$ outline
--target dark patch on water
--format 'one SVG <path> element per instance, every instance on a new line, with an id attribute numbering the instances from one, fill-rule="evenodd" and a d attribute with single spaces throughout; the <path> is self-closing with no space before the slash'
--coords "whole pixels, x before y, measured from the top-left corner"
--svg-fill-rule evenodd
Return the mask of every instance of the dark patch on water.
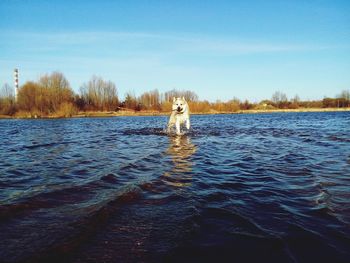
<path id="1" fill-rule="evenodd" d="M 125 130 L 123 131 L 123 135 L 154 135 L 167 136 L 168 134 L 166 130 L 167 129 L 157 128 L 143 128 L 141 129 L 131 129 Z"/>
<path id="2" fill-rule="evenodd" d="M 210 130 L 206 129 L 206 130 L 195 129 L 193 128 L 189 130 L 181 130 L 181 135 L 176 135 L 175 131 L 173 130 L 172 129 L 169 133 L 165 128 L 144 128 L 140 129 L 131 129 L 125 130 L 123 131 L 123 135 L 139 135 L 166 136 L 189 136 L 193 137 L 200 136 L 217 136 L 221 135 L 219 130 L 213 130 L 215 129 Z"/>
<path id="3" fill-rule="evenodd" d="M 62 120 L 1 120 L 0 161 L 0 262 L 233 262 L 350 262 L 350 181 L 349 112 L 339 113 L 303 113 L 287 114 L 192 116 L 192 128 L 182 136 L 168 135 L 165 129 L 167 118 L 161 117 L 109 118 Z"/>

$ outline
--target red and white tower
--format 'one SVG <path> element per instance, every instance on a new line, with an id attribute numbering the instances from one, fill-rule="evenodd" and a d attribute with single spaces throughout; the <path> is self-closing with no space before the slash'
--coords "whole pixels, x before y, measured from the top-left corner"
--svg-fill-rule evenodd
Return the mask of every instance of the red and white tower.
<path id="1" fill-rule="evenodd" d="M 14 69 L 14 85 L 15 97 L 15 101 L 17 101 L 18 89 L 19 85 L 18 80 L 19 75 L 18 73 L 18 69 L 16 69 L 18 68 Z"/>

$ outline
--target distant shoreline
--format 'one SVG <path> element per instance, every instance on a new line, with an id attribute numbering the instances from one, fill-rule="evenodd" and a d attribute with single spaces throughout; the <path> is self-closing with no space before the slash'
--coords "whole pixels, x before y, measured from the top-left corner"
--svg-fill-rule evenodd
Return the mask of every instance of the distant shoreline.
<path id="1" fill-rule="evenodd" d="M 71 118 L 79 118 L 102 117 L 120 117 L 145 116 L 168 116 L 171 112 L 145 111 L 135 111 L 132 110 L 128 111 L 119 111 L 115 112 L 111 111 L 97 112 L 99 111 L 84 112 L 80 112 L 77 114 L 69 117 L 49 116 L 40 117 L 30 116 L 18 116 L 0 115 L 0 119 L 48 119 Z M 192 112 L 191 115 L 200 115 L 239 114 L 255 114 L 278 113 L 287 113 L 310 112 L 339 112 L 350 111 L 350 107 L 346 108 L 308 108 L 288 109 L 256 110 L 241 110 L 233 112 L 220 111 L 200 112 Z"/>

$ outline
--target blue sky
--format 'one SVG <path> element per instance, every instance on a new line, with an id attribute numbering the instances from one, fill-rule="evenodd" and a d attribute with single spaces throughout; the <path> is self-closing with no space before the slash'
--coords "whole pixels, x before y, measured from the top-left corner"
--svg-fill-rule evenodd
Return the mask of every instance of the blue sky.
<path id="1" fill-rule="evenodd" d="M 325 96 L 333 96 L 350 87 L 350 1 L 152 1 L 17 1 L 1 0 L 0 5 L 0 85 L 6 82 L 12 84 L 12 71 L 16 66 L 20 71 L 20 82 L 38 79 L 42 74 L 57 70 L 63 72 L 75 91 L 94 74 L 115 82 L 121 97 L 128 91 L 134 91 L 137 95 L 155 88 L 162 92 L 175 88 L 195 91 L 201 99 L 216 100 L 227 100 L 235 97 L 257 101 L 270 97 L 274 91 L 282 91 L 292 98 L 296 93 L 303 99 L 321 99 Z"/>

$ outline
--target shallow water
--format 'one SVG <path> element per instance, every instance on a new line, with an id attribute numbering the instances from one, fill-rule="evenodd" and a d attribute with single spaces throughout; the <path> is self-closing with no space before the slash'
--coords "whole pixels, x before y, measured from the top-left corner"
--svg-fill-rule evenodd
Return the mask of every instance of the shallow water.
<path id="1" fill-rule="evenodd" d="M 251 115 L 216 115 L 191 117 L 192 130 L 183 136 L 169 136 L 164 131 L 167 117 L 131 117 L 43 120 L 0 120 L 0 262 L 214 262 L 350 262 L 350 112 L 336 113 L 282 113 Z"/>

